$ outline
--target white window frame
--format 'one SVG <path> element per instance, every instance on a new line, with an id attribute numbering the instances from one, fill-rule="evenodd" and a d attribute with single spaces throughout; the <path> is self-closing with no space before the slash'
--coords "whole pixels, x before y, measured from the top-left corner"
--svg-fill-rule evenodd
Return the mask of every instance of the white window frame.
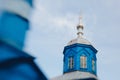
<path id="1" fill-rule="evenodd" d="M 74 58 L 73 57 L 69 57 L 68 61 L 68 65 L 69 69 L 73 69 L 74 67 Z"/>
<path id="2" fill-rule="evenodd" d="M 95 71 L 95 67 L 96 69 L 95 65 L 95 61 L 96 60 L 92 59 L 92 71 Z"/>
<path id="3" fill-rule="evenodd" d="M 87 68 L 87 57 L 85 56 L 80 56 L 80 68 Z"/>

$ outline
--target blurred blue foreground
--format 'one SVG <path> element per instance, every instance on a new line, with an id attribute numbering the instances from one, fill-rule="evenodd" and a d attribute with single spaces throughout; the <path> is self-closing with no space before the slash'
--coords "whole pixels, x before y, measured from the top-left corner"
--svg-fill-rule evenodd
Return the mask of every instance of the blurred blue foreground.
<path id="1" fill-rule="evenodd" d="M 24 43 L 25 38 L 27 30 L 29 30 L 29 17 L 31 12 L 32 6 L 32 0 L 1 0 L 0 5 L 2 5 L 0 9 L 1 9 L 0 12 L 0 80 L 47 80 L 46 76 L 44 76 L 44 75 L 41 71 L 36 65 L 34 61 L 34 57 L 33 57 L 25 52 L 23 51 Z"/>

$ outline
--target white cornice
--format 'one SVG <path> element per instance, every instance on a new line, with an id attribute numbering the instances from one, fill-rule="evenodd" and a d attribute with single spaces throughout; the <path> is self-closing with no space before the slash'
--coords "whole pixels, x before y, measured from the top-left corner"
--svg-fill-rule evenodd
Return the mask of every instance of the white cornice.
<path id="1" fill-rule="evenodd" d="M 29 20 L 29 16 L 31 9 L 31 7 L 26 1 L 22 0 L 1 0 L 1 2 L 3 5 L 2 6 L 3 10 L 7 10 L 8 11 L 16 14 L 19 15 L 24 18 Z"/>

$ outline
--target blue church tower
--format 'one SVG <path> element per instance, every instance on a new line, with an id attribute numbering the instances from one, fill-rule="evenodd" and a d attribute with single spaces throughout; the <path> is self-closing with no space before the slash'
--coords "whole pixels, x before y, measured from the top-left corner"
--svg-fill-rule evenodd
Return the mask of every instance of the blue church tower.
<path id="1" fill-rule="evenodd" d="M 63 75 L 53 79 L 51 80 L 98 80 L 97 77 L 97 57 L 96 59 L 97 50 L 93 47 L 91 43 L 83 37 L 83 31 L 84 27 L 81 20 L 82 17 L 80 17 L 80 21 L 78 25 L 77 26 L 78 33 L 77 34 L 77 38 L 70 41 L 67 46 L 65 46 L 63 53 L 64 54 L 63 65 Z"/>
<path id="2" fill-rule="evenodd" d="M 84 28 L 82 24 L 80 23 L 77 27 L 78 32 L 77 35 L 78 35 L 77 39 L 71 40 L 65 48 L 63 53 L 64 55 L 64 73 L 73 72 L 71 71 L 76 71 L 89 72 L 95 75 L 97 75 L 96 72 L 96 59 L 97 61 L 96 56 L 97 50 L 94 48 L 88 40 L 84 39 L 82 35 L 83 35 L 83 31 L 82 33 L 83 28 Z"/>
<path id="3" fill-rule="evenodd" d="M 23 50 L 24 46 L 24 45 L 26 34 L 29 29 L 29 19 L 31 11 L 33 6 L 32 4 L 33 0 L 0 0 L 0 6 L 1 4 L 2 6 L 2 10 L 0 12 L 3 12 L 0 15 L 0 80 L 47 80 L 46 76 L 44 74 L 36 64 L 34 61 L 35 58 L 27 53 Z M 1 1 L 2 1 L 4 2 L 1 3 Z M 0 8 L 1 9 L 1 7 Z"/>

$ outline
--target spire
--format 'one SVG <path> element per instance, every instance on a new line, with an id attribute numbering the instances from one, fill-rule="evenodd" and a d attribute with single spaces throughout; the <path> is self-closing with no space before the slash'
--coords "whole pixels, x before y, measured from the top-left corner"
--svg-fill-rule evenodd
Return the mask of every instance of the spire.
<path id="1" fill-rule="evenodd" d="M 83 33 L 84 25 L 83 27 L 82 20 L 82 16 L 80 16 L 79 19 L 79 23 L 77 27 L 78 32 L 77 33 L 78 37 L 82 37 Z"/>

